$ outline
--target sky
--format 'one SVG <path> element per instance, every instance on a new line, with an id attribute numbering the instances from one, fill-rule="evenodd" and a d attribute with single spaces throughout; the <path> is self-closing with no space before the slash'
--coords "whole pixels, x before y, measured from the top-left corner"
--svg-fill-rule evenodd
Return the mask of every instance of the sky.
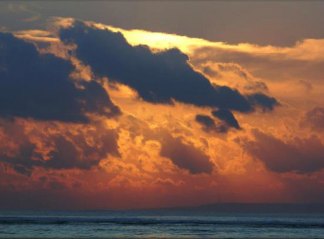
<path id="1" fill-rule="evenodd" d="M 0 1 L 0 209 L 122 209 L 176 207 L 218 203 L 321 203 L 324 199 L 324 58 L 323 2 L 316 1 L 123 1 Z"/>

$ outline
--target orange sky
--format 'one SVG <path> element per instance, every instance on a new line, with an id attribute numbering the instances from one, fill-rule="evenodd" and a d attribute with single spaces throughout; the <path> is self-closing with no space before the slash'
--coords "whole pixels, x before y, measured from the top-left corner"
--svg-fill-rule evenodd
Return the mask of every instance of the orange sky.
<path id="1" fill-rule="evenodd" d="M 271 45 L 263 46 L 250 43 L 232 44 L 163 33 L 157 33 L 141 30 L 127 30 L 86 21 L 87 26 L 98 31 L 120 32 L 132 47 L 147 45 L 154 55 L 176 47 L 188 56 L 188 63 L 191 68 L 208 79 L 210 83 L 230 87 L 245 95 L 260 93 L 273 97 L 280 103 L 272 109 L 257 107 L 250 111 L 231 110 L 241 129 L 230 127 L 227 123 L 211 114 L 215 107 L 184 102 L 174 99 L 171 104 L 146 101 L 137 89 L 124 83 L 115 81 L 106 75 L 98 74 L 75 53 L 78 46 L 77 42 L 69 44 L 59 39 L 58 29 L 74 27 L 74 19 L 54 18 L 49 23 L 48 30 L 29 30 L 13 32 L 17 38 L 35 44 L 40 54 L 50 53 L 73 63 L 74 69 L 70 76 L 74 83 L 97 81 L 104 88 L 114 105 L 119 107 L 121 114 L 111 117 L 106 117 L 93 112 L 86 114 L 90 121 L 86 123 L 38 119 L 34 117 L 1 117 L 0 122 L 0 148 L 2 152 L 0 163 L 0 192 L 2 196 L 0 208 L 64 208 L 83 209 L 114 208 L 144 208 L 194 205 L 222 202 L 322 202 L 324 198 L 324 133 L 324 100 L 322 96 L 324 88 L 323 78 L 324 72 L 324 39 L 304 39 L 289 47 Z M 197 115 L 209 116 L 216 126 L 199 123 Z M 98 50 L 95 46 L 88 45 L 89 49 Z M 32 154 L 28 153 L 28 147 L 32 147 Z"/>

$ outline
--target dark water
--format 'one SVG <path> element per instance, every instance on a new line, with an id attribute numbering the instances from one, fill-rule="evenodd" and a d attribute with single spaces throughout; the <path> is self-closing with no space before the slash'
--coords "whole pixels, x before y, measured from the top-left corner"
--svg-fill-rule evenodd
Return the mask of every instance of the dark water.
<path id="1" fill-rule="evenodd" d="M 130 212 L 103 211 L 99 212 L 0 212 L 0 238 L 234 238 L 302 238 L 306 239 L 317 238 L 324 238 L 324 215 L 315 213 L 309 214 L 284 214 L 278 213 L 272 214 L 268 213 L 264 214 L 234 213 L 185 213 L 171 212 L 173 213 L 134 211 Z"/>

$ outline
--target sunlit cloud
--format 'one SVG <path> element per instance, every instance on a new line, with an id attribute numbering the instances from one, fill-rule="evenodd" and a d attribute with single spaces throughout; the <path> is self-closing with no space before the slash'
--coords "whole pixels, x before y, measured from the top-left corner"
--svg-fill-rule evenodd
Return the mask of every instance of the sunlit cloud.
<path id="1" fill-rule="evenodd" d="M 48 205 L 54 208 L 60 204 L 72 208 L 84 208 L 80 197 L 89 203 L 88 208 L 131 208 L 172 206 L 222 202 L 315 202 L 323 200 L 323 147 L 324 137 L 321 124 L 324 102 L 320 96 L 324 86 L 322 79 L 324 41 L 320 39 L 305 39 L 290 47 L 262 46 L 250 43 L 232 44 L 157 32 L 152 32 L 136 29 L 128 30 L 92 22 L 76 21 L 70 18 L 50 19 L 47 30 L 27 30 L 10 33 L 0 33 L 0 41 L 5 48 L 0 48 L 0 52 L 7 57 L 0 58 L 0 75 L 11 87 L 4 89 L 0 106 L 0 140 L 1 144 L 0 171 L 0 193 L 7 195 L 0 202 L 4 203 L 17 195 L 49 195 L 42 200 L 49 201 L 51 196 L 66 196 L 66 200 Z M 19 56 L 12 45 L 21 47 Z M 16 82 L 23 82 L 27 86 L 23 87 Z M 27 69 L 26 64 L 34 65 Z"/>

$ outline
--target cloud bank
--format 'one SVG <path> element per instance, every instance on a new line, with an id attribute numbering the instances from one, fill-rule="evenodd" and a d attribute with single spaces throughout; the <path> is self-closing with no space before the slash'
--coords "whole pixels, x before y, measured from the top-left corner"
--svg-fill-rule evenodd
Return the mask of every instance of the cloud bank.
<path id="1" fill-rule="evenodd" d="M 74 69 L 72 65 L 69 61 L 59 58 L 51 54 L 40 54 L 34 45 L 19 39 L 8 33 L 0 33 L 0 116 L 7 118 L 14 117 L 31 118 L 39 120 L 55 120 L 67 122 L 88 122 L 87 114 L 91 113 L 111 117 L 120 113 L 118 107 L 113 104 L 108 95 L 101 85 L 95 81 L 87 82 L 79 82 L 79 86 L 70 79 L 70 74 Z"/>

